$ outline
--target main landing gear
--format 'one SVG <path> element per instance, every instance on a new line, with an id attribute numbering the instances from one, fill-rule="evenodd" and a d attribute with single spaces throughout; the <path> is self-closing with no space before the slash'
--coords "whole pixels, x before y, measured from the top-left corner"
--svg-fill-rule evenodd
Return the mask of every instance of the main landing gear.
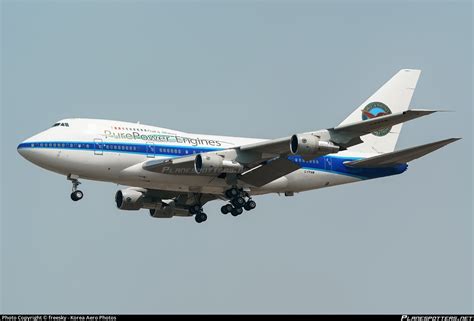
<path id="1" fill-rule="evenodd" d="M 189 213 L 193 215 L 195 215 L 195 220 L 197 223 L 201 223 L 206 221 L 207 219 L 207 214 L 204 213 L 201 205 L 199 204 L 195 204 L 189 207 Z"/>
<path id="2" fill-rule="evenodd" d="M 240 189 L 235 188 L 231 188 L 225 192 L 226 197 L 230 199 L 230 204 L 226 204 L 221 207 L 221 213 L 226 214 L 231 213 L 234 217 L 242 214 L 244 209 L 247 211 L 253 210 L 256 206 L 256 203 L 250 198 L 249 194 Z"/>
<path id="3" fill-rule="evenodd" d="M 82 199 L 84 195 L 83 192 L 77 189 L 80 184 L 82 184 L 78 181 L 78 177 L 73 177 L 70 175 L 68 175 L 67 179 L 71 181 L 73 186 L 72 187 L 72 192 L 70 196 L 73 201 L 78 201 Z"/>

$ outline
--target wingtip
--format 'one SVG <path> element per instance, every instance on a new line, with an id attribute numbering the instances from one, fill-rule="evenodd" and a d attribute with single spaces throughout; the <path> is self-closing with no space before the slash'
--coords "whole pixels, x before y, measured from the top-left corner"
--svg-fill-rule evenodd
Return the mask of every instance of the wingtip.
<path id="1" fill-rule="evenodd" d="M 426 115 L 438 112 L 438 110 L 428 109 L 409 109 L 405 111 L 404 112 L 404 113 L 409 112 L 416 112 L 426 114 Z"/>
<path id="2" fill-rule="evenodd" d="M 421 69 L 405 68 L 403 69 L 401 69 L 400 72 L 408 72 L 421 73 Z"/>
<path id="3" fill-rule="evenodd" d="M 444 112 L 442 113 L 446 112 L 448 113 L 452 112 L 456 112 L 455 110 L 443 109 L 434 109 L 435 112 Z"/>
<path id="4" fill-rule="evenodd" d="M 461 137 L 456 137 L 454 138 L 449 138 L 441 141 L 443 144 L 444 142 L 444 145 L 450 144 L 462 139 Z"/>

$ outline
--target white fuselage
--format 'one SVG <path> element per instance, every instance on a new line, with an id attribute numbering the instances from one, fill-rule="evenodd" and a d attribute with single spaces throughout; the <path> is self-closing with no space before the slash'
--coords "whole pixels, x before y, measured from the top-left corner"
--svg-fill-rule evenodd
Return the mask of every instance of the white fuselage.
<path id="1" fill-rule="evenodd" d="M 18 150 L 21 155 L 38 166 L 63 175 L 71 175 L 86 179 L 110 182 L 131 186 L 172 191 L 210 193 L 222 193 L 228 186 L 224 179 L 209 176 L 191 175 L 172 175 L 143 171 L 140 165 L 143 161 L 154 159 L 162 159 L 178 157 L 214 150 L 233 148 L 242 145 L 264 141 L 260 139 L 192 134 L 151 126 L 119 121 L 88 119 L 66 119 L 59 122 L 52 127 L 26 140 L 19 145 Z M 345 151 L 332 156 L 328 156 L 305 162 L 297 157 L 295 159 L 302 168 L 265 185 L 259 188 L 255 188 L 242 182 L 242 186 L 247 187 L 252 194 L 296 192 L 353 182 L 368 178 L 359 176 L 355 173 L 347 173 L 338 160 L 340 158 L 363 158 L 371 155 L 353 155 Z"/>

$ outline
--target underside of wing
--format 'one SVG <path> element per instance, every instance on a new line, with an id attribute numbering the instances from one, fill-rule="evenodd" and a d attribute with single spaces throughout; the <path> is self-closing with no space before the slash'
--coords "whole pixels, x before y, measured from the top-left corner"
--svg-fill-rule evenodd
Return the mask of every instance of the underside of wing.
<path id="1" fill-rule="evenodd" d="M 145 161 L 142 165 L 142 169 L 149 171 L 163 174 L 182 175 L 195 175 L 194 167 L 195 155 L 189 156 L 174 158 L 165 159 L 151 160 Z"/>

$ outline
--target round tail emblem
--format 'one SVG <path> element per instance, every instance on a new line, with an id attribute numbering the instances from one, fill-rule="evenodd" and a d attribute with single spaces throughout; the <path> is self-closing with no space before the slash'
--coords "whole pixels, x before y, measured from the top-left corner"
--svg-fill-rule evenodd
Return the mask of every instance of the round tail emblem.
<path id="1" fill-rule="evenodd" d="M 362 111 L 362 120 L 365 120 L 392 114 L 392 113 L 388 106 L 383 103 L 379 102 L 372 102 L 367 105 Z M 391 128 L 392 127 L 386 127 L 388 128 L 383 128 L 379 130 L 372 132 L 373 135 L 378 136 L 384 136 L 390 132 Z"/>

